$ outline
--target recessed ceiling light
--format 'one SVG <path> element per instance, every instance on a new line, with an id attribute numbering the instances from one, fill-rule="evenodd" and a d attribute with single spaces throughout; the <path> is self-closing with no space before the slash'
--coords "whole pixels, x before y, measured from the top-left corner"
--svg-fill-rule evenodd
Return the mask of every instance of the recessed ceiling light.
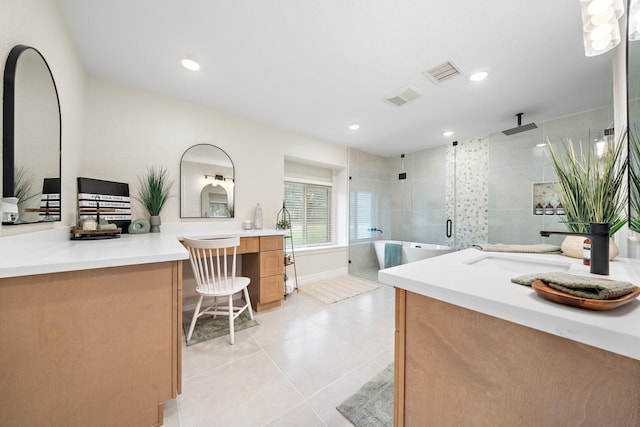
<path id="1" fill-rule="evenodd" d="M 546 143 L 540 143 L 536 144 L 536 147 L 542 147 L 546 146 Z"/>
<path id="2" fill-rule="evenodd" d="M 443 131 L 443 136 L 448 137 L 452 136 L 455 133 L 452 131 L 445 131 L 444 133 Z"/>
<path id="3" fill-rule="evenodd" d="M 358 130 L 360 129 L 360 125 L 356 123 L 352 123 L 354 124 L 349 125 L 349 129 L 352 130 Z"/>
<path id="4" fill-rule="evenodd" d="M 488 76 L 488 72 L 484 71 L 480 71 L 475 73 L 470 76 L 469 80 L 476 82 L 484 79 Z"/>
<path id="5" fill-rule="evenodd" d="M 181 65 L 185 68 L 192 71 L 198 71 L 200 68 L 200 64 L 193 59 L 187 57 L 181 60 Z"/>

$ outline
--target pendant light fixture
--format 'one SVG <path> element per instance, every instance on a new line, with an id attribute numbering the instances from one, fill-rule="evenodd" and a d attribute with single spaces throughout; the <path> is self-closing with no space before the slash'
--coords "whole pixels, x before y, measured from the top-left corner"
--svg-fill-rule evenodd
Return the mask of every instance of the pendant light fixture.
<path id="1" fill-rule="evenodd" d="M 602 54 L 612 49 L 618 45 L 620 41 L 620 29 L 618 20 L 624 13 L 624 6 L 622 0 L 580 0 L 583 28 L 583 37 L 585 52 L 586 56 L 594 56 Z"/>

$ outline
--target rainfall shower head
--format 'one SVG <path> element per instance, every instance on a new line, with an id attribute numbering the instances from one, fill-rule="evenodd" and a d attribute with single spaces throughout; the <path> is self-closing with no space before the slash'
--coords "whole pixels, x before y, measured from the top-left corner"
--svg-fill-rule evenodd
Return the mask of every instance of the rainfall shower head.
<path id="1" fill-rule="evenodd" d="M 522 120 L 522 117 L 523 113 L 518 113 L 517 115 L 516 113 L 517 121 L 517 127 L 502 131 L 506 135 L 511 135 L 538 128 L 537 127 L 536 123 L 531 123 L 524 125 L 521 124 Z"/>

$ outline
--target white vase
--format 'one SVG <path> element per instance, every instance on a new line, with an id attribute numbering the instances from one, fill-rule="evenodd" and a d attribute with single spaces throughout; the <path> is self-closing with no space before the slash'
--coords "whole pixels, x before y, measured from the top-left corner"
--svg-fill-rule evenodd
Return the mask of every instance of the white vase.
<path id="1" fill-rule="evenodd" d="M 567 236 L 562 243 L 561 248 L 564 255 L 574 258 L 581 259 L 583 258 L 583 244 L 586 237 L 582 236 Z M 611 237 L 609 240 L 609 260 L 614 259 L 619 253 L 619 249 Z"/>
<path id="2" fill-rule="evenodd" d="M 255 229 L 262 229 L 263 225 L 263 214 L 262 209 L 259 203 L 258 203 L 255 210 L 254 219 L 254 223 L 253 225 Z"/>

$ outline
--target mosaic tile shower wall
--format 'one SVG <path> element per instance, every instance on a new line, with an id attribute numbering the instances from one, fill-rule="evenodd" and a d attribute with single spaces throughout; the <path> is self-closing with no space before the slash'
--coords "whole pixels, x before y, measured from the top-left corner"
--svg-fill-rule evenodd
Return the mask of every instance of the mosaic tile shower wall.
<path id="1" fill-rule="evenodd" d="M 448 147 L 446 154 L 446 206 L 447 218 L 453 220 L 453 236 L 448 239 L 448 245 L 460 249 L 471 247 L 475 243 L 482 243 L 487 242 L 489 221 L 488 210 L 488 198 L 489 192 L 488 183 L 489 141 L 488 137 L 481 137 L 458 143 L 458 145 Z"/>

